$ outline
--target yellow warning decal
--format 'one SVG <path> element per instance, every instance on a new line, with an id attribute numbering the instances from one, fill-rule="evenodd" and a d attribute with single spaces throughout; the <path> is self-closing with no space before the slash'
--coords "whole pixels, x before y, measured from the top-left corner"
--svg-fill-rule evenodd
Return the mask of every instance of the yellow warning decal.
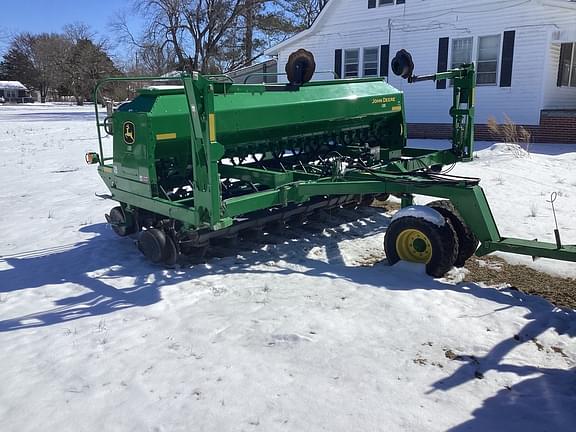
<path id="1" fill-rule="evenodd" d="M 177 138 L 177 134 L 175 133 L 166 133 L 162 134 L 158 134 L 156 135 L 156 139 L 157 141 L 166 140 L 176 139 Z"/>
<path id="2" fill-rule="evenodd" d="M 210 112 L 209 117 L 209 138 L 211 142 L 217 141 L 216 140 L 216 131 L 215 118 L 215 114 Z"/>
<path id="3" fill-rule="evenodd" d="M 102 168 L 103 172 L 108 173 L 113 173 L 113 169 L 110 167 L 105 166 L 105 167 Z"/>
<path id="4" fill-rule="evenodd" d="M 401 110 L 401 106 L 399 105 L 395 105 L 397 106 L 394 106 L 390 109 L 394 112 L 402 111 Z"/>

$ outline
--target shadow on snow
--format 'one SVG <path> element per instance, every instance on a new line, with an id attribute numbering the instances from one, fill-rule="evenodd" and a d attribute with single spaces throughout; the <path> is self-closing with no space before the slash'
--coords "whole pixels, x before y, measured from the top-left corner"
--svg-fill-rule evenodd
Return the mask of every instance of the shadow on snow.
<path id="1" fill-rule="evenodd" d="M 474 412 L 474 418 L 451 430 L 456 431 L 484 431 L 497 425 L 499 430 L 516 430 L 521 424 L 524 432 L 542 428 L 544 423 L 555 431 L 576 423 L 576 377 L 575 370 L 549 370 L 531 366 L 506 365 L 502 360 L 519 344 L 530 342 L 548 329 L 554 329 L 561 334 L 576 335 L 575 312 L 559 309 L 543 300 L 535 299 L 514 291 L 484 288 L 472 283 L 450 284 L 402 269 L 384 268 L 377 264 L 374 268 L 346 266 L 336 241 L 325 233 L 334 233 L 339 240 L 383 233 L 390 219 L 373 210 L 366 218 L 346 225 L 351 230 L 345 231 L 336 225 L 322 233 L 297 229 L 297 238 L 270 245 L 267 250 L 233 251 L 233 258 L 213 259 L 206 265 L 197 265 L 176 270 L 160 268 L 147 263 L 136 250 L 130 239 L 118 240 L 104 223 L 85 227 L 80 231 L 97 233 L 95 237 L 67 248 L 35 251 L 2 258 L 11 268 L 0 272 L 0 293 L 53 285 L 72 284 L 82 291 L 77 295 L 55 301 L 56 308 L 0 322 L 0 333 L 53 325 L 86 317 L 103 315 L 127 308 L 145 307 L 162 301 L 160 288 L 214 274 L 300 274 L 324 279 L 344 279 L 381 289 L 404 291 L 413 289 L 450 290 L 503 305 L 499 310 L 516 307 L 527 308 L 529 322 L 516 334 L 498 343 L 483 358 L 461 355 L 462 364 L 453 374 L 433 384 L 431 391 L 448 391 L 473 380 L 489 371 L 511 372 L 521 376 L 536 375 L 498 393 L 485 401 L 483 406 Z M 325 246 L 328 263 L 307 258 L 302 249 L 314 246 Z M 298 264 L 300 271 L 278 265 L 267 270 L 265 266 L 257 266 L 271 261 Z M 126 288 L 126 278 L 132 281 Z"/>
<path id="2" fill-rule="evenodd" d="M 558 431 L 572 431 L 576 422 L 576 413 L 573 409 L 576 405 L 576 368 L 566 370 L 558 369 L 547 369 L 530 366 L 519 367 L 502 364 L 496 369 L 501 372 L 513 372 L 523 376 L 534 374 L 534 376 L 526 379 L 510 387 L 505 387 L 501 389 L 493 396 L 485 400 L 481 407 L 472 412 L 473 418 L 448 430 L 452 432 L 520 431 L 525 432 Z"/>
<path id="3" fill-rule="evenodd" d="M 41 122 L 50 121 L 69 121 L 86 120 L 95 121 L 95 115 L 94 111 L 50 111 L 29 112 L 11 112 L 2 114 L 2 121 L 12 121 L 16 122 L 21 121 L 28 122 L 43 121 Z"/>

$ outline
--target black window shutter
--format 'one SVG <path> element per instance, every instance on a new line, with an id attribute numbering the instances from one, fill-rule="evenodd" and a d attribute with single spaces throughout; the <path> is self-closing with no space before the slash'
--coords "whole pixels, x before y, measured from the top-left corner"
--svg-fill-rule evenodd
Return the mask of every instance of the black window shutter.
<path id="1" fill-rule="evenodd" d="M 560 87 L 563 85 L 563 81 L 567 81 L 563 75 L 563 71 L 567 68 L 565 66 L 570 64 L 570 60 L 572 52 L 572 43 L 562 43 L 561 46 L 559 64 L 558 76 L 557 81 L 557 86 Z"/>
<path id="2" fill-rule="evenodd" d="M 448 65 L 448 56 L 449 38 L 440 38 L 438 48 L 438 61 L 437 72 L 443 72 L 447 71 Z M 436 82 L 436 89 L 446 89 L 447 85 L 446 80 L 441 80 Z"/>
<path id="3" fill-rule="evenodd" d="M 513 62 L 514 56 L 515 35 L 515 31 L 504 31 L 503 43 L 502 56 L 501 66 L 500 87 L 511 87 L 512 79 Z"/>
<path id="4" fill-rule="evenodd" d="M 380 76 L 383 77 L 387 77 L 389 73 L 389 45 L 381 45 L 380 52 Z"/>
<path id="5" fill-rule="evenodd" d="M 342 49 L 338 49 L 334 51 L 336 52 L 335 53 L 334 72 L 337 74 L 338 78 L 342 78 Z"/>
<path id="6" fill-rule="evenodd" d="M 374 8 L 376 8 L 376 0 L 368 0 L 368 7 L 369 9 Z"/>
<path id="7" fill-rule="evenodd" d="M 396 3 L 397 4 L 405 4 L 405 0 L 397 0 Z"/>

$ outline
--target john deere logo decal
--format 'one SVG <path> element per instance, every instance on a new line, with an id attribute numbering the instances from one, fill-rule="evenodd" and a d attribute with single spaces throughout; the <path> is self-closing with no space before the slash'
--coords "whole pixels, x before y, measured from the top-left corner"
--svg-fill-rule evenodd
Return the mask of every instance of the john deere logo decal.
<path id="1" fill-rule="evenodd" d="M 123 124 L 123 129 L 124 133 L 123 134 L 125 143 L 129 145 L 130 145 L 134 144 L 135 140 L 135 127 L 133 123 L 128 121 Z"/>

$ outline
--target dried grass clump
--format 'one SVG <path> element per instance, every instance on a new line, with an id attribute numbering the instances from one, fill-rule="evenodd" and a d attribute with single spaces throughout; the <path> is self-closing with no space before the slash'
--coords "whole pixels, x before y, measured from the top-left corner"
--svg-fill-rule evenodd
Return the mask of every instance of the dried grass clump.
<path id="1" fill-rule="evenodd" d="M 510 117 L 504 114 L 504 124 L 499 124 L 494 117 L 489 117 L 487 126 L 490 132 L 496 140 L 504 139 L 505 143 L 512 145 L 510 147 L 511 152 L 517 157 L 522 157 L 529 156 L 530 152 L 530 147 L 532 143 L 532 134 L 525 127 L 516 125 Z"/>

